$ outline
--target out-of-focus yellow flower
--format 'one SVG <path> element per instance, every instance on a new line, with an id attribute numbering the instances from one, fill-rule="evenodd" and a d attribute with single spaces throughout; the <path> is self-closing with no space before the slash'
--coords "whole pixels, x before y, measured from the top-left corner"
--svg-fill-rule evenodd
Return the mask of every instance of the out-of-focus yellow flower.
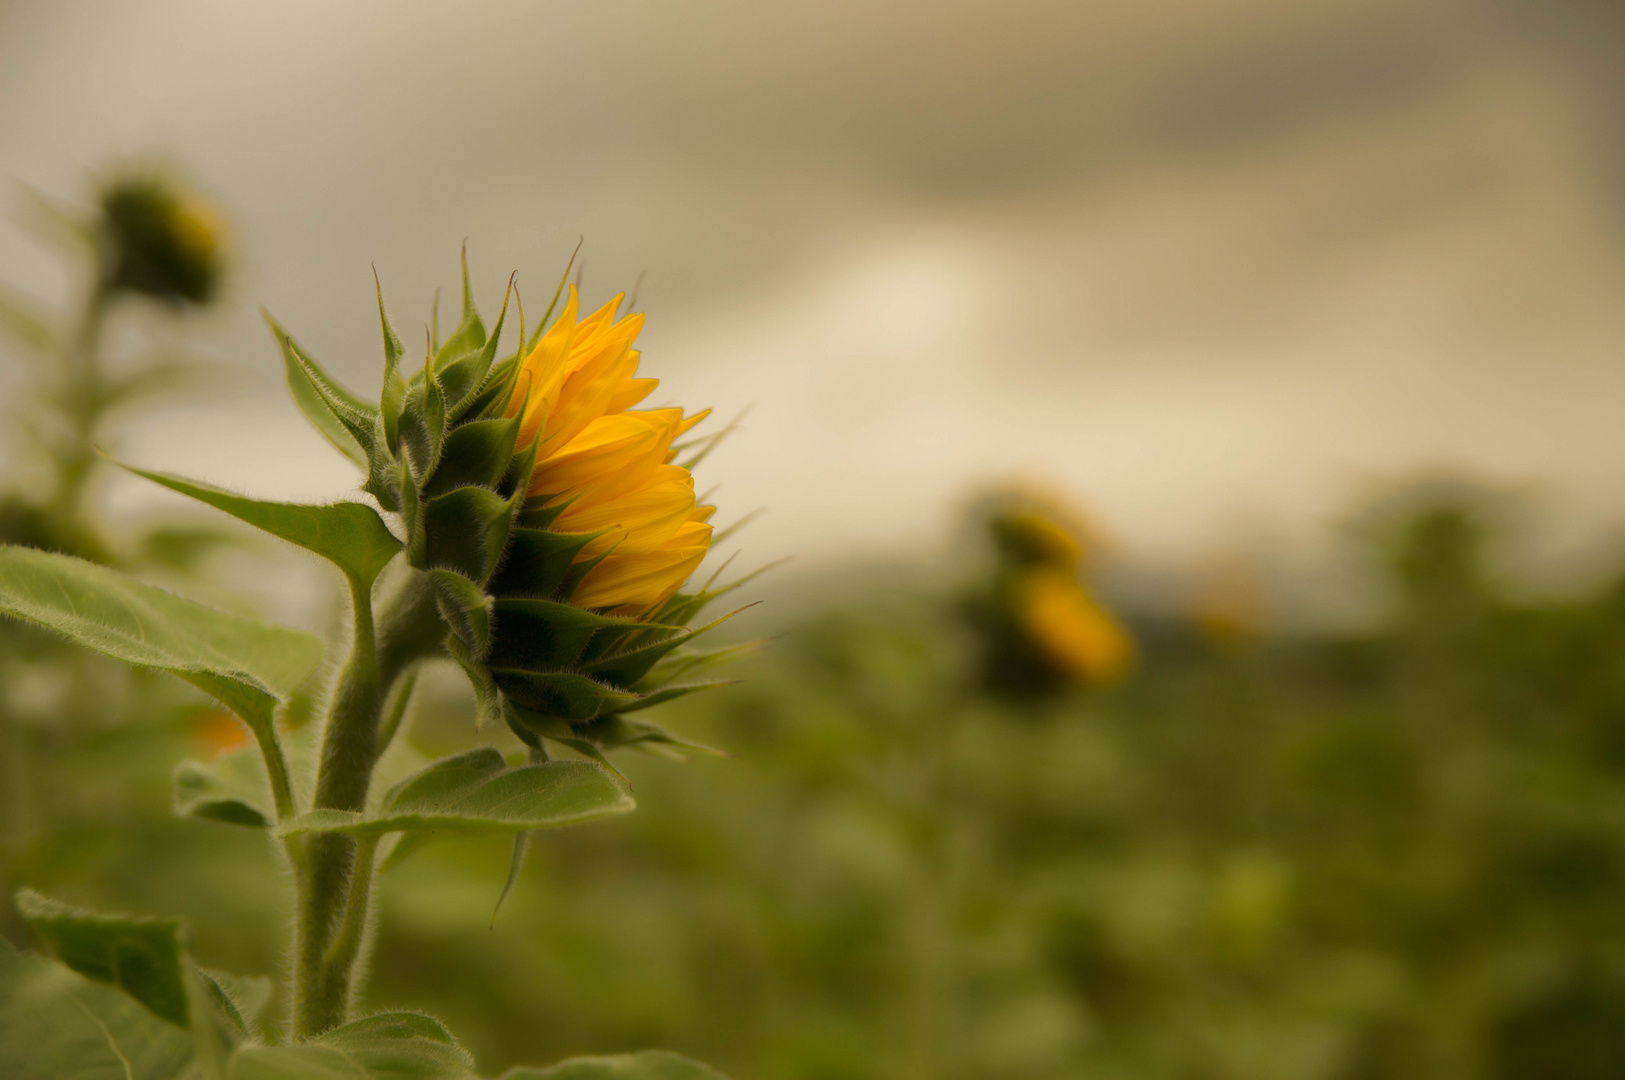
<path id="1" fill-rule="evenodd" d="M 192 735 L 200 756 L 205 760 L 212 760 L 245 746 L 251 741 L 251 734 L 244 723 L 234 715 L 220 710 L 213 710 L 197 715 L 192 722 Z"/>
<path id="2" fill-rule="evenodd" d="M 174 182 L 150 177 L 129 177 L 112 182 L 102 193 L 105 276 L 109 288 L 137 292 L 174 301 L 204 304 L 214 297 L 221 274 L 225 237 L 224 221 L 213 206 Z"/>
<path id="3" fill-rule="evenodd" d="M 578 322 L 578 299 L 573 285 L 562 313 L 523 361 L 507 415 L 521 417 L 518 446 L 538 445 L 537 462 L 527 494 L 561 510 L 551 527 L 561 533 L 603 532 L 583 548 L 576 561 L 598 560 L 570 598 L 575 606 L 635 615 L 653 610 L 675 593 L 704 559 L 711 541 L 713 507 L 697 504 L 691 472 L 674 463 L 673 441 L 708 415 L 709 410 L 685 417 L 681 409 L 632 410 L 659 384 L 657 379 L 636 377 L 640 353 L 632 347 L 644 321 L 642 313 L 616 318 L 622 295 Z"/>
<path id="4" fill-rule="evenodd" d="M 1050 493 L 1025 485 L 994 494 L 981 509 L 999 559 L 992 587 L 969 606 L 982 633 L 987 679 L 991 686 L 1020 695 L 1049 693 L 1072 687 L 1106 687 L 1123 679 L 1134 664 L 1134 641 L 1121 623 L 1091 595 L 1083 576 L 1095 533 L 1083 518 Z"/>
<path id="5" fill-rule="evenodd" d="M 1057 569 L 1041 568 L 1022 573 L 1013 583 L 1016 619 L 1032 646 L 1056 673 L 1069 681 L 1108 686 L 1120 680 L 1130 669 L 1133 657 L 1132 641 L 1118 622 L 1086 592 L 1074 575 Z"/>
<path id="6" fill-rule="evenodd" d="M 1080 539 L 1053 517 L 1032 509 L 1019 509 L 994 516 L 990 527 L 1004 557 L 1013 563 L 1047 565 L 1076 569 L 1080 564 L 1083 553 Z"/>

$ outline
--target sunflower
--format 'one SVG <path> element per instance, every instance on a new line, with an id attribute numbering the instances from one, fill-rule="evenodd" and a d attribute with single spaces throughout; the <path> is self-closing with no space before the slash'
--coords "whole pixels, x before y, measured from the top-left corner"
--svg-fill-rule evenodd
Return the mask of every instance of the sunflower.
<path id="1" fill-rule="evenodd" d="M 709 415 L 709 409 L 686 417 L 680 408 L 635 409 L 658 385 L 658 379 L 637 377 L 640 354 L 633 346 L 644 322 L 642 313 L 616 318 L 624 293 L 578 321 L 579 301 L 574 285 L 559 317 L 521 361 L 506 416 L 520 420 L 516 446 L 522 452 L 535 444 L 536 462 L 525 493 L 532 504 L 558 510 L 550 527 L 560 533 L 593 534 L 576 555 L 577 564 L 591 564 L 569 599 L 574 606 L 639 617 L 657 609 L 675 593 L 704 559 L 711 542 L 713 506 L 698 504 L 690 471 L 675 463 L 674 441 Z"/>

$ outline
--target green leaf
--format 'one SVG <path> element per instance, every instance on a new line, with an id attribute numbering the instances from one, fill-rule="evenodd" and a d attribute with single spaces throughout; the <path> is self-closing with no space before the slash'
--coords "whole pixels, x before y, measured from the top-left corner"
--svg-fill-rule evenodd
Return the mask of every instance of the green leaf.
<path id="1" fill-rule="evenodd" d="M 196 1080 L 194 1041 L 185 1031 L 158 1018 L 124 992 L 86 979 L 48 958 L 16 952 L 0 938 L 0 1057 L 10 1077 L 64 1080 Z"/>
<path id="2" fill-rule="evenodd" d="M 219 1011 L 231 1021 L 241 1034 L 251 1034 L 255 1024 L 269 1002 L 273 992 L 273 984 L 269 978 L 261 976 L 238 976 L 206 969 L 199 969 L 205 980 L 211 997 Z"/>
<path id="3" fill-rule="evenodd" d="M 350 577 L 369 588 L 383 568 L 403 547 L 372 507 L 358 501 L 316 505 L 264 501 L 241 496 L 207 484 L 163 473 L 125 465 L 126 470 L 221 510 L 249 524 L 313 552 L 333 562 Z"/>
<path id="4" fill-rule="evenodd" d="M 67 967 L 95 981 L 118 987 L 163 1019 L 182 1028 L 189 1027 L 182 923 L 174 919 L 140 919 L 99 915 L 60 903 L 25 888 L 16 895 L 17 910 L 31 929 Z"/>
<path id="5" fill-rule="evenodd" d="M 69 556 L 0 544 L 0 611 L 47 627 L 84 646 L 127 663 L 169 671 L 203 689 L 253 725 L 270 725 L 275 703 L 296 691 L 322 659 L 322 643 L 311 635 L 220 612 L 140 582 L 120 572 Z"/>
<path id="6" fill-rule="evenodd" d="M 252 827 L 266 827 L 275 817 L 270 793 L 265 780 L 264 767 L 255 748 L 243 747 L 212 762 L 183 761 L 176 766 L 173 776 L 173 808 L 176 815 Z"/>
<path id="7" fill-rule="evenodd" d="M 421 1014 L 398 1012 L 372 1016 L 337 1027 L 297 1046 L 243 1047 L 231 1058 L 230 1080 L 438 1080 L 463 1080 L 472 1074 L 473 1060 L 440 1022 Z"/>
<path id="8" fill-rule="evenodd" d="M 370 422 L 375 415 L 373 408 L 334 382 L 267 312 L 261 311 L 282 351 L 290 393 L 303 414 L 334 446 L 358 465 L 366 466 L 371 443 Z"/>
<path id="9" fill-rule="evenodd" d="M 373 816 L 334 810 L 315 810 L 284 822 L 277 831 L 283 835 L 316 832 L 340 832 L 354 835 L 416 830 L 520 831 L 567 826 L 633 810 L 636 805 L 628 791 L 599 766 L 583 761 L 558 761 L 510 766 L 495 748 L 485 747 L 447 758 L 406 779 L 388 793 Z"/>
<path id="10" fill-rule="evenodd" d="M 0 287 L 0 329 L 10 334 L 23 344 L 41 354 L 47 353 L 55 344 L 56 332 L 53 326 L 54 320 L 43 306 L 4 287 Z"/>
<path id="11" fill-rule="evenodd" d="M 668 1051 L 649 1050 L 633 1054 L 572 1058 L 546 1068 L 518 1067 L 503 1073 L 500 1080 L 727 1080 L 722 1074 L 701 1063 Z"/>
<path id="12" fill-rule="evenodd" d="M 244 745 L 208 762 L 186 760 L 179 763 L 172 774 L 172 809 L 179 816 L 250 827 L 264 827 L 277 818 L 262 756 L 256 746 Z M 318 724 L 308 723 L 299 728 L 282 734 L 279 740 L 295 794 L 310 786 L 317 750 Z"/>
<path id="13" fill-rule="evenodd" d="M 176 357 L 164 357 L 153 361 L 134 371 L 109 380 L 99 396 L 103 407 L 109 409 L 132 403 L 146 397 L 200 388 L 211 382 L 225 383 L 228 370 L 223 365 Z"/>

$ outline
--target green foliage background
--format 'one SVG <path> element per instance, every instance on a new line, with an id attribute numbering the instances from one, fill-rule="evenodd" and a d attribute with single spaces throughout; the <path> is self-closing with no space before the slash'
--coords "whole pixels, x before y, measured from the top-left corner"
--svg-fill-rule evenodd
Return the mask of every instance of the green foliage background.
<path id="1" fill-rule="evenodd" d="M 1137 675 L 1117 691 L 1020 702 L 977 689 L 956 590 L 892 590 L 806 612 L 743 673 L 745 685 L 662 711 L 674 731 L 730 750 L 727 760 L 626 760 L 642 809 L 629 817 L 536 837 L 523 876 L 491 929 L 510 854 L 503 840 L 432 844 L 387 875 L 369 1005 L 422 1008 L 445 1019 L 487 1070 L 572 1054 L 670 1046 L 741 1077 L 1506 1078 L 1603 1078 L 1625 1073 L 1625 577 L 1557 602 L 1513 601 L 1482 568 L 1488 528 L 1469 500 L 1407 509 L 1370 547 L 1394 602 L 1382 623 L 1362 632 L 1276 634 L 1218 646 L 1179 621 L 1133 618 L 1143 654 Z M 98 908 L 188 915 L 202 963 L 225 971 L 272 971 L 280 961 L 281 904 L 270 845 L 252 830 L 171 817 L 169 769 L 195 747 L 199 704 L 179 683 L 109 670 L 43 646 L 12 658 L 36 680 L 114 679 L 125 715 L 94 715 L 96 694 L 67 723 L 9 722 L 7 764 L 29 780 L 6 788 L 14 813 L 4 868 L 9 881 Z M 446 681 L 417 705 L 411 739 L 436 754 L 472 741 L 471 704 Z"/>

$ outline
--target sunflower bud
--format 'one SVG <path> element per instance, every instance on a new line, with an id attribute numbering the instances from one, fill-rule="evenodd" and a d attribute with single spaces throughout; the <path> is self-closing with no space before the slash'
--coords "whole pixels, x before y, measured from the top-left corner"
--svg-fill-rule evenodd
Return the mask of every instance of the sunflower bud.
<path id="1" fill-rule="evenodd" d="M 380 304 L 385 365 L 383 390 L 376 410 L 344 393 L 281 333 L 296 398 L 316 423 L 368 470 L 363 488 L 399 517 L 408 562 L 430 583 L 447 633 L 445 647 L 474 683 L 482 718 L 501 718 L 533 748 L 548 738 L 598 758 L 606 748 L 634 743 L 683 745 L 652 724 L 627 719 L 628 714 L 712 684 L 673 684 L 708 660 L 687 646 L 705 627 L 687 626 L 707 603 L 726 590 L 679 592 L 710 548 L 712 507 L 698 505 L 678 438 L 707 415 L 685 416 L 677 409 L 634 410 L 658 382 L 637 376 L 640 315 L 618 317 L 622 296 L 582 319 L 573 287 L 560 313 L 504 358 L 496 357 L 509 301 L 488 334 L 471 298 L 465 263 L 463 321 L 444 342 L 429 341 L 422 365 L 408 374 L 401 367 L 404 350 Z"/>
<path id="2" fill-rule="evenodd" d="M 1082 582 L 1085 530 L 1066 525 L 1066 515 L 1028 496 L 1005 496 L 985 520 L 1000 559 L 992 583 L 971 605 L 971 613 L 983 640 L 985 676 L 991 687 L 1020 695 L 1046 694 L 1073 687 L 1112 685 L 1126 675 L 1133 658 L 1132 640 L 1116 619 L 1092 597 Z"/>
<path id="3" fill-rule="evenodd" d="M 140 293 L 172 301 L 205 304 L 213 298 L 220 278 L 224 231 L 220 216 L 212 206 L 173 183 L 149 177 L 129 177 L 115 181 L 103 190 L 101 198 L 104 275 L 108 288 Z"/>

